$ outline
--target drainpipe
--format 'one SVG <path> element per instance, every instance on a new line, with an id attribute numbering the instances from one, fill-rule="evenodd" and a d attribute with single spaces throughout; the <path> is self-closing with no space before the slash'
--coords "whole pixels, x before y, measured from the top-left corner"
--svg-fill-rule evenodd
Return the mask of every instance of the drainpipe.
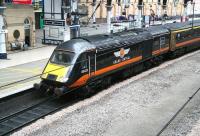
<path id="1" fill-rule="evenodd" d="M 138 14 L 137 23 L 139 28 L 142 28 L 142 14 L 143 4 L 143 0 L 139 0 L 138 5 Z"/>
<path id="2" fill-rule="evenodd" d="M 111 31 L 111 16 L 112 4 L 111 6 L 112 0 L 107 0 L 107 26 L 108 30 L 107 28 L 108 31 L 106 32 L 110 33 Z"/>

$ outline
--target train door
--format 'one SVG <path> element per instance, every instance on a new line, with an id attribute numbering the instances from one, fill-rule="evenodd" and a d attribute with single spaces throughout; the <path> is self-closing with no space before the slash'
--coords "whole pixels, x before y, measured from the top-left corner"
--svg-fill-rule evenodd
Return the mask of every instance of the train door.
<path id="1" fill-rule="evenodd" d="M 152 50 L 153 40 L 151 39 L 149 40 L 143 41 L 142 44 L 142 53 L 143 59 L 144 59 L 148 58 L 152 56 Z"/>
<path id="2" fill-rule="evenodd" d="M 88 54 L 89 68 L 89 76 L 93 76 L 95 74 L 96 70 L 96 53 L 95 52 L 91 52 Z"/>
<path id="3" fill-rule="evenodd" d="M 164 49 L 168 47 L 169 47 L 169 40 L 168 35 L 162 35 L 160 38 L 160 50 L 161 52 L 163 48 Z"/>
<path id="4" fill-rule="evenodd" d="M 174 51 L 175 50 L 176 42 L 177 33 L 172 31 L 171 29 L 170 45 L 170 51 Z"/>

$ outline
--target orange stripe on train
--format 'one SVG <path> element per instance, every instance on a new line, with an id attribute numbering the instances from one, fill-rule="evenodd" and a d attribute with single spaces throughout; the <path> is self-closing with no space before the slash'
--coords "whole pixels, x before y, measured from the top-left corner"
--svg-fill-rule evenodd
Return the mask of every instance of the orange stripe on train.
<path id="1" fill-rule="evenodd" d="M 152 52 L 154 53 L 151 54 L 156 55 L 162 53 L 169 50 L 169 47 L 165 47 L 167 48 L 162 48 L 158 50 Z"/>
<path id="2" fill-rule="evenodd" d="M 176 44 L 176 47 L 179 47 L 184 46 L 191 43 L 200 41 L 200 38 L 197 38 L 187 41 L 179 43 Z"/>
<path id="3" fill-rule="evenodd" d="M 142 59 L 142 56 L 138 56 L 138 57 L 133 58 L 122 62 L 111 66 L 106 67 L 96 71 L 97 72 L 93 73 L 95 72 L 91 73 L 91 76 L 98 76 L 105 73 L 116 69 L 129 64 L 139 61 Z M 71 85 L 70 84 L 71 89 L 73 87 L 77 87 L 85 85 L 87 81 L 90 77 L 89 74 L 87 74 L 81 77 Z"/>

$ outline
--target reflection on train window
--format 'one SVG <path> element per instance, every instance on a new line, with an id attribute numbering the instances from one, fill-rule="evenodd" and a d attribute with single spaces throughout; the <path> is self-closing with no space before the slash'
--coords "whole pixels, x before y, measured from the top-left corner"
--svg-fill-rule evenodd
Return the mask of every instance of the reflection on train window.
<path id="1" fill-rule="evenodd" d="M 160 43 L 159 38 L 156 37 L 153 42 L 153 50 L 158 50 L 160 47 Z"/>
<path id="2" fill-rule="evenodd" d="M 54 51 L 54 52 L 50 60 L 51 63 L 54 63 L 62 65 L 68 65 L 72 64 L 73 59 L 75 54 L 70 52 L 60 51 Z"/>
<path id="3" fill-rule="evenodd" d="M 160 37 L 160 45 L 164 45 L 165 43 L 165 37 Z"/>
<path id="4" fill-rule="evenodd" d="M 189 31 L 184 31 L 180 33 L 177 33 L 176 36 L 176 40 L 182 42 L 180 41 L 185 41 L 191 39 L 193 34 L 194 34 L 192 30 L 187 30 Z"/>
<path id="5" fill-rule="evenodd" d="M 128 53 L 133 55 L 130 57 L 136 57 L 141 55 L 141 53 L 140 46 L 138 46 L 134 47 L 133 49 L 130 50 L 132 51 L 128 51 L 131 53 Z"/>
<path id="6" fill-rule="evenodd" d="M 194 32 L 195 36 L 200 36 L 200 28 L 196 29 L 195 30 Z"/>
<path id="7" fill-rule="evenodd" d="M 176 39 L 179 40 L 180 40 L 181 36 L 180 33 L 177 33 Z"/>
<path id="8" fill-rule="evenodd" d="M 81 57 L 81 69 L 86 69 L 88 66 L 88 61 L 86 53 L 85 55 L 84 53 Z"/>

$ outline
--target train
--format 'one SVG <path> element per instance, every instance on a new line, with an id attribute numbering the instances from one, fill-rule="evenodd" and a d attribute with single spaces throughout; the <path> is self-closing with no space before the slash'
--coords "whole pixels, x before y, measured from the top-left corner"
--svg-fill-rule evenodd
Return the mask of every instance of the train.
<path id="1" fill-rule="evenodd" d="M 110 85 L 113 80 L 120 78 L 125 78 L 150 67 L 155 64 L 160 64 L 165 58 L 176 56 L 200 47 L 200 21 L 192 21 L 194 22 L 174 23 L 156 26 L 154 26 L 147 28 L 134 29 L 107 35 L 99 34 L 101 35 L 86 36 L 75 38 L 61 44 L 56 47 L 42 73 L 40 83 L 33 86 L 38 90 L 43 90 L 48 92 L 52 92 L 58 96 L 61 96 L 71 90 L 78 88 L 84 88 L 85 92 L 89 92 L 96 87 L 105 87 Z"/>

